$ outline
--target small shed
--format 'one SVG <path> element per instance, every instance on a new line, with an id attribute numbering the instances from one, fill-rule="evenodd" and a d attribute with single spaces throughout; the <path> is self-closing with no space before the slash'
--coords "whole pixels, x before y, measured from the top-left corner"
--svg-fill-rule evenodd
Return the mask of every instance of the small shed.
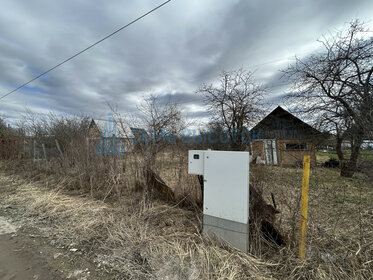
<path id="1" fill-rule="evenodd" d="M 125 152 L 129 152 L 133 150 L 133 134 L 130 127 L 125 123 L 121 123 L 123 122 L 118 123 L 112 120 L 108 121 L 102 120 L 92 119 L 89 128 L 87 141 L 90 146 L 97 144 L 100 141 L 104 140 L 108 143 L 112 141 L 114 137 L 118 140 L 125 145 Z"/>
<path id="2" fill-rule="evenodd" d="M 311 155 L 311 166 L 316 164 L 315 144 L 317 138 L 320 134 L 320 132 L 282 108 L 279 106 L 263 119 L 251 130 L 251 134 L 259 135 L 260 139 L 259 142 L 256 138 L 254 143 L 252 143 L 252 156 L 254 160 L 259 157 L 269 165 L 294 165 L 301 164 L 305 155 Z"/>

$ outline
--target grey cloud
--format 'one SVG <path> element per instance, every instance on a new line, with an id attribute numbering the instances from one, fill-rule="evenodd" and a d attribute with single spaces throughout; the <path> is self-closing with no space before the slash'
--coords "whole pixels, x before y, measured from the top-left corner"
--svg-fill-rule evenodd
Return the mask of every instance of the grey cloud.
<path id="1" fill-rule="evenodd" d="M 191 118 L 206 118 L 206 112 L 192 110 L 191 105 L 202 105 L 201 97 L 194 93 L 203 82 L 210 83 L 216 80 L 220 71 L 242 67 L 254 70 L 259 83 L 272 87 L 267 94 L 268 102 L 281 102 L 280 96 L 288 90 L 278 71 L 296 54 L 303 56 L 315 49 L 315 41 L 323 34 L 341 27 L 346 22 L 356 17 L 368 20 L 373 10 L 373 3 L 362 1 L 278 1 L 215 1 L 211 0 L 203 1 L 193 0 L 188 1 L 173 1 L 164 7 L 30 85 L 33 91 L 22 90 L 0 101 L 0 113 L 14 119 L 26 104 L 33 110 L 55 110 L 72 114 L 82 112 L 94 115 L 105 115 L 108 110 L 107 103 L 116 104 L 121 111 L 135 113 L 137 109 L 137 104 L 147 92 L 155 92 L 166 98 L 170 96 L 181 106 L 185 115 Z M 48 1 L 21 1 L 3 0 L 0 12 L 0 93 L 4 93 L 47 69 L 160 3 L 162 1 L 94 1 L 79 1 L 67 0 L 62 2 Z"/>

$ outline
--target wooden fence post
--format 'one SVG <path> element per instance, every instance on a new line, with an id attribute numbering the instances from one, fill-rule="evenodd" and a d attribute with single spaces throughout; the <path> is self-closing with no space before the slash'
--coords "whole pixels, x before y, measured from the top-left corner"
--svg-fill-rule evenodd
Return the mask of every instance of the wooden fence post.
<path id="1" fill-rule="evenodd" d="M 45 161 L 46 165 L 46 169 L 48 167 L 47 156 L 45 145 L 43 142 L 42 145 Z"/>
<path id="2" fill-rule="evenodd" d="M 55 139 L 55 142 L 58 150 L 62 158 L 63 158 L 63 154 L 58 141 L 59 140 Z"/>
<path id="3" fill-rule="evenodd" d="M 90 148 L 90 144 L 89 137 L 86 137 L 86 147 L 87 149 L 86 162 L 87 167 L 89 164 L 89 160 Z"/>
<path id="4" fill-rule="evenodd" d="M 33 160 L 35 163 L 36 159 L 36 142 L 34 138 L 33 143 Z"/>

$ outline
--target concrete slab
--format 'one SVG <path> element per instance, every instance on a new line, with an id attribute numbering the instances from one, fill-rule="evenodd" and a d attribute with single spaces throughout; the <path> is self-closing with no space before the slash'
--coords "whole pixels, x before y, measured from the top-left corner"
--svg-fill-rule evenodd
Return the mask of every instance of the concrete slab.
<path id="1" fill-rule="evenodd" d="M 203 221 L 203 233 L 210 237 L 215 237 L 219 238 L 228 243 L 234 247 L 242 251 L 247 253 L 249 248 L 249 228 L 248 224 L 241 223 L 208 215 L 204 214 Z"/>

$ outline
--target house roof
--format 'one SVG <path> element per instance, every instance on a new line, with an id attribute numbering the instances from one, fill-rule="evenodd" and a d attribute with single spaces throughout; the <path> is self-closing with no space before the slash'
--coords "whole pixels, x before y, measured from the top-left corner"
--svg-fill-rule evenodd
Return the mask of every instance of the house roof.
<path id="1" fill-rule="evenodd" d="M 312 138 L 321 133 L 312 127 L 281 107 L 279 106 L 275 109 L 258 123 L 251 131 L 257 133 L 260 131 L 260 139 L 303 139 Z"/>

